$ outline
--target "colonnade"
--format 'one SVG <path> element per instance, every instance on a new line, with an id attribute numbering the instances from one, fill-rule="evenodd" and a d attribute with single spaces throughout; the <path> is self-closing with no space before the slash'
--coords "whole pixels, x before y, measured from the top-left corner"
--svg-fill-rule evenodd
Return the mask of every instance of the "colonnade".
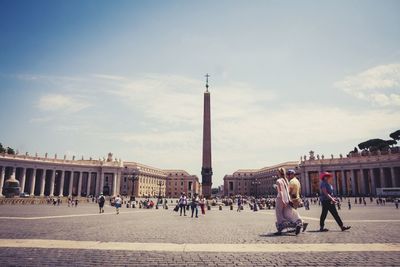
<path id="1" fill-rule="evenodd" d="M 326 171 L 332 173 L 334 183 L 333 185 L 337 194 L 344 196 L 358 196 L 377 195 L 376 188 L 400 187 L 400 166 L 377 167 L 365 168 L 342 168 L 338 170 L 333 167 L 328 166 L 324 166 L 323 169 L 318 171 L 305 169 L 302 174 L 304 178 L 302 182 L 305 186 L 303 188 L 303 194 L 308 195 L 312 195 L 319 191 L 313 188 L 313 184 L 319 177 L 319 172 Z"/>
<path id="2" fill-rule="evenodd" d="M 93 171 L 91 170 L 67 170 L 55 168 L 20 167 L 4 166 L 0 166 L 0 196 L 2 196 L 4 181 L 8 178 L 12 176 L 20 181 L 20 192 L 25 192 L 32 196 L 38 196 L 42 197 L 47 196 L 53 197 L 54 196 L 81 196 L 85 197 L 91 195 L 98 195 L 105 190 L 109 190 L 104 194 L 115 195 L 119 194 L 120 180 L 120 173 L 116 172 Z M 106 177 L 108 181 L 104 181 Z M 8 173 L 7 178 L 6 173 Z"/>

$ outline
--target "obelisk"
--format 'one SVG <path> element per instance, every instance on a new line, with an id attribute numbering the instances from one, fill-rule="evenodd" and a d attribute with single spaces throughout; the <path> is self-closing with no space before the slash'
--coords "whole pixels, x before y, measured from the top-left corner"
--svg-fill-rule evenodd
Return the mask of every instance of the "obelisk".
<path id="1" fill-rule="evenodd" d="M 203 141 L 202 173 L 201 171 L 202 177 L 202 193 L 206 199 L 211 197 L 212 177 L 213 171 L 212 173 L 211 142 L 211 122 L 210 115 L 211 117 L 210 106 L 210 93 L 208 89 L 209 87 L 208 80 L 209 76 L 207 73 L 206 78 L 206 91 L 204 94 L 204 102 L 203 125 Z"/>

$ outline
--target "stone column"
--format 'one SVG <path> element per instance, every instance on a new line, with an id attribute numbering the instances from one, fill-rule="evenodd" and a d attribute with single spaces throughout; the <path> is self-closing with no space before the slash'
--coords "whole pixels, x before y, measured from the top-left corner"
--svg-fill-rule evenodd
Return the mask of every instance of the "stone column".
<path id="1" fill-rule="evenodd" d="M 337 179 L 335 171 L 331 171 L 331 172 L 333 179 L 334 185 L 334 189 L 337 195 L 338 193 Z"/>
<path id="2" fill-rule="evenodd" d="M 391 175 L 392 187 L 396 187 L 395 171 L 394 167 L 391 167 Z"/>
<path id="3" fill-rule="evenodd" d="M 95 196 L 98 196 L 100 192 L 99 190 L 100 184 L 100 180 L 99 182 L 100 176 L 98 171 L 96 174 L 95 192 Z"/>
<path id="4" fill-rule="evenodd" d="M 87 191 L 87 194 L 86 196 L 89 196 L 90 194 L 91 180 L 92 176 L 91 178 L 91 172 L 88 172 L 87 188 L 86 193 Z"/>
<path id="5" fill-rule="evenodd" d="M 347 194 L 347 183 L 344 170 L 341 171 L 342 181 L 342 191 L 344 196 L 348 195 Z"/>
<path id="6" fill-rule="evenodd" d="M 355 196 L 356 194 L 356 179 L 355 170 L 351 170 L 351 174 L 352 178 L 351 179 L 352 195 Z"/>
<path id="7" fill-rule="evenodd" d="M 70 176 L 69 187 L 68 196 L 72 196 L 73 183 L 74 177 L 74 171 L 72 171 L 70 172 Z"/>
<path id="8" fill-rule="evenodd" d="M 65 171 L 63 170 L 61 170 L 61 176 L 59 190 L 59 196 L 62 197 L 63 197 L 64 181 L 65 175 Z"/>
<path id="9" fill-rule="evenodd" d="M 117 174 L 115 173 L 113 173 L 113 196 L 116 196 L 117 194 Z"/>
<path id="10" fill-rule="evenodd" d="M 103 191 L 104 185 L 104 173 L 105 172 L 101 171 L 99 185 L 99 193 Z"/>
<path id="11" fill-rule="evenodd" d="M 4 166 L 3 165 L 0 177 L 0 197 L 4 195 L 2 193 L 4 181 L 5 177 L 5 173 L 6 167 Z"/>
<path id="12" fill-rule="evenodd" d="M 385 187 L 386 185 L 385 181 L 384 168 L 380 168 L 380 178 L 381 188 Z"/>
<path id="13" fill-rule="evenodd" d="M 54 196 L 54 192 L 55 180 L 55 176 L 56 170 L 53 170 L 52 173 L 50 184 L 50 194 L 48 194 L 52 197 Z"/>
<path id="14" fill-rule="evenodd" d="M 30 185 L 30 196 L 34 196 L 34 192 L 36 179 L 36 174 L 37 170 L 35 167 L 33 170 L 32 177 Z"/>
<path id="15" fill-rule="evenodd" d="M 371 179 L 371 191 L 372 195 L 376 195 L 376 191 L 375 178 L 374 168 L 372 168 L 370 169 Z"/>
<path id="16" fill-rule="evenodd" d="M 362 169 L 360 169 L 361 185 L 362 194 L 367 195 L 367 188 L 365 180 L 364 170 Z"/>
<path id="17" fill-rule="evenodd" d="M 46 170 L 44 169 L 42 173 L 41 180 L 40 196 L 40 197 L 44 197 L 45 185 L 46 174 Z"/>
<path id="18" fill-rule="evenodd" d="M 307 171 L 305 171 L 305 179 L 306 191 L 306 195 L 309 196 L 310 196 L 310 182 L 309 175 Z"/>
<path id="19" fill-rule="evenodd" d="M 22 174 L 20 186 L 21 190 L 21 193 L 24 192 L 25 185 L 26 181 L 26 168 L 22 168 Z"/>
<path id="20" fill-rule="evenodd" d="M 78 172 L 78 190 L 77 192 L 79 198 L 81 196 L 82 180 L 82 172 Z"/>

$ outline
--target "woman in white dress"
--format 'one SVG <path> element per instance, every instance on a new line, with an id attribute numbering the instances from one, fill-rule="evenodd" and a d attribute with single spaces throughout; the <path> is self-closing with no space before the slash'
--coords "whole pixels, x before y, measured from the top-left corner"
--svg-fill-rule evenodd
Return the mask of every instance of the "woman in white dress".
<path id="1" fill-rule="evenodd" d="M 290 197 L 288 187 L 289 187 L 289 183 L 286 177 L 286 172 L 285 168 L 279 168 L 277 172 L 279 178 L 277 179 L 275 187 L 277 191 L 276 206 L 275 210 L 276 212 L 276 227 L 278 231 L 274 235 L 281 235 L 283 230 L 287 228 L 295 228 L 296 235 L 299 234 L 302 227 L 302 221 L 297 212 L 296 213 L 290 205 Z"/>

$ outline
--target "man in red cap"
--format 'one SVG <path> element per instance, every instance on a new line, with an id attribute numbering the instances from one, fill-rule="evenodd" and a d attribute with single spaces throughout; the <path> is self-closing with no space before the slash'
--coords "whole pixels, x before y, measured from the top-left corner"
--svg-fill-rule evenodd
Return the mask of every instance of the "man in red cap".
<path id="1" fill-rule="evenodd" d="M 327 216 L 328 211 L 330 212 L 340 227 L 342 231 L 348 230 L 352 227 L 348 226 L 344 226 L 343 222 L 339 216 L 335 205 L 337 201 L 333 196 L 332 176 L 329 172 L 324 172 L 320 174 L 321 183 L 320 186 L 320 198 L 322 206 L 322 212 L 320 218 L 320 231 L 325 232 L 329 230 L 324 227 L 325 220 Z"/>

